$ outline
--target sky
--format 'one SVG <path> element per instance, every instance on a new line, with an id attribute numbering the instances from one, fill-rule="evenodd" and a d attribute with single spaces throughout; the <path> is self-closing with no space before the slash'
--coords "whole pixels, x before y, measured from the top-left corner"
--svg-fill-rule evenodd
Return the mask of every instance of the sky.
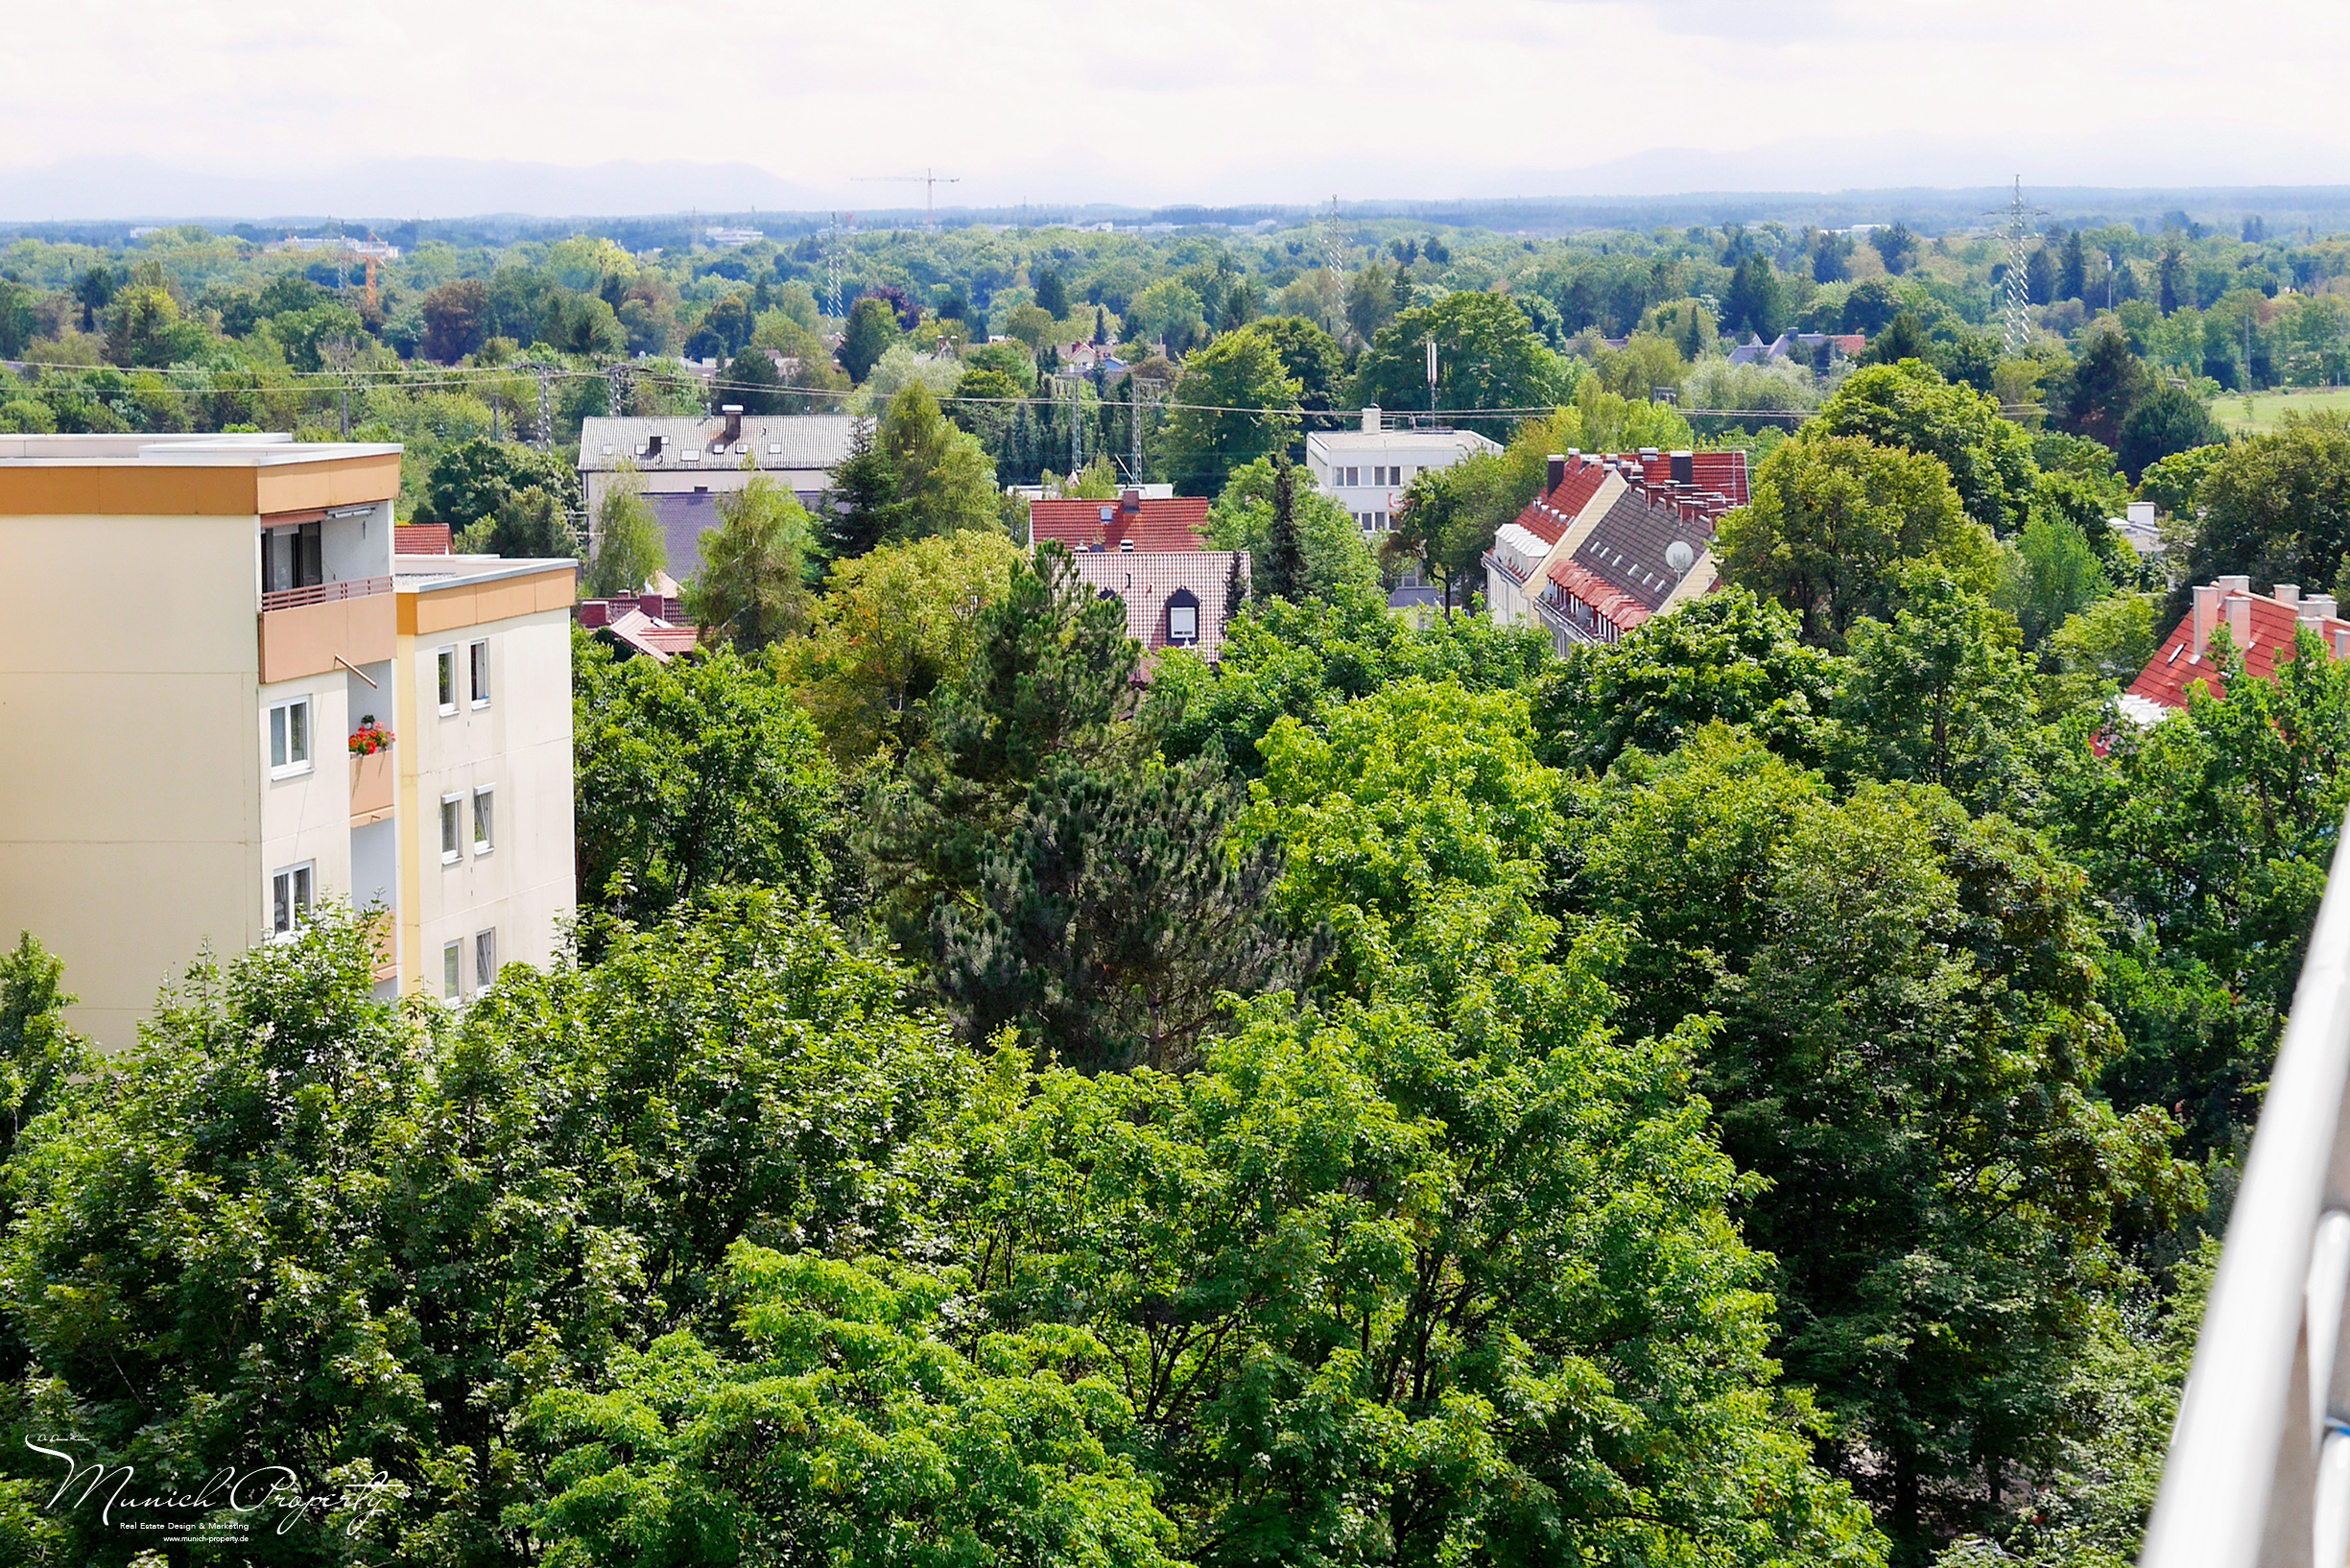
<path id="1" fill-rule="evenodd" d="M 2350 124 L 2333 106 L 2350 53 L 2350 6 L 2303 0 L 1184 0 L 1148 4 L 1040 0 L 110 0 L 103 14 L 57 0 L 14 0 L 0 46 L 0 218 L 93 217 L 160 211 L 257 216 L 297 196 L 342 198 L 344 209 L 463 217 L 506 197 L 509 209 L 565 213 L 915 204 L 923 187 L 881 178 L 938 169 L 940 204 L 1243 202 L 1995 185 L 2333 184 L 2350 182 Z"/>

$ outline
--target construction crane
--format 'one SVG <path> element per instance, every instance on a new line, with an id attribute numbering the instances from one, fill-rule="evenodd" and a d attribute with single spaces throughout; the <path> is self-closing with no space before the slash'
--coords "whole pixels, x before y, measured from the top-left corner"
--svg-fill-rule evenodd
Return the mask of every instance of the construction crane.
<path id="1" fill-rule="evenodd" d="M 858 182 L 922 182 L 926 188 L 926 232 L 936 232 L 935 199 L 936 184 L 960 182 L 960 177 L 944 177 L 937 175 L 934 169 L 927 168 L 919 175 L 874 177 L 855 177 Z"/>

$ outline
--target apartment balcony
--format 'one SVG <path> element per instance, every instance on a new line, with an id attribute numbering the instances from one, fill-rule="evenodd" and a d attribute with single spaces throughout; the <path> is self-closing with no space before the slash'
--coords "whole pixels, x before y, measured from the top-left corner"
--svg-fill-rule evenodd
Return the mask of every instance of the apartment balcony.
<path id="1" fill-rule="evenodd" d="M 356 667 L 391 659 L 395 648 L 395 603 L 392 578 L 386 576 L 339 581 L 263 594 L 259 618 L 260 677 L 263 685 L 326 672 L 338 666 Z"/>
<path id="2" fill-rule="evenodd" d="M 2139 1568 L 2297 1568 L 2342 1564 L 2350 1556 L 2350 1358 L 2340 1354 L 2350 1322 L 2350 830 L 2338 849 L 2231 1213 Z"/>
<path id="3" fill-rule="evenodd" d="M 393 810 L 394 770 L 392 751 L 387 748 L 365 755 L 355 755 L 350 758 L 350 827 L 357 828 L 389 818 Z"/>

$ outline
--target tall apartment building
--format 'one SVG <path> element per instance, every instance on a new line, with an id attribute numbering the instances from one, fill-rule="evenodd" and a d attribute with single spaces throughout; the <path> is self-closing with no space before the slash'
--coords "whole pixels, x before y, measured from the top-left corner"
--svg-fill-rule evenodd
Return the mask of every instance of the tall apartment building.
<path id="1" fill-rule="evenodd" d="M 1373 537 L 1389 530 L 1409 481 L 1423 470 L 1446 468 L 1479 453 L 1500 453 L 1502 447 L 1477 432 L 1405 423 L 1390 427 L 1377 407 L 1363 409 L 1360 430 L 1309 432 L 1306 442 L 1307 466 L 1317 487 L 1352 514 L 1366 536 Z"/>
<path id="2" fill-rule="evenodd" d="M 41 629 L 0 649 L 0 934 L 29 930 L 66 962 L 76 1026 L 111 1048 L 128 1043 L 157 994 L 207 944 L 224 953 L 297 931 L 327 899 L 380 909 L 378 993 L 471 994 L 507 960 L 546 961 L 573 901 L 568 614 L 573 562 L 394 557 L 393 517 L 401 469 L 397 446 L 295 443 L 283 437 L 0 437 L 0 596 L 22 626 Z M 80 584 L 78 613 L 57 614 L 59 593 Z"/>

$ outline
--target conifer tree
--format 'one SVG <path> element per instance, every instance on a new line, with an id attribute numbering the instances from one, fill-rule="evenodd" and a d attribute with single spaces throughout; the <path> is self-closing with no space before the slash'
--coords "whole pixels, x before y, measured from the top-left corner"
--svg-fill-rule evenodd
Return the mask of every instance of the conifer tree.
<path id="1" fill-rule="evenodd" d="M 1285 599 L 1297 604 L 1305 600 L 1305 564 L 1294 517 L 1294 469 L 1285 454 L 1276 460 L 1271 527 L 1265 553 L 1264 578 L 1257 587 L 1261 597 Z"/>

